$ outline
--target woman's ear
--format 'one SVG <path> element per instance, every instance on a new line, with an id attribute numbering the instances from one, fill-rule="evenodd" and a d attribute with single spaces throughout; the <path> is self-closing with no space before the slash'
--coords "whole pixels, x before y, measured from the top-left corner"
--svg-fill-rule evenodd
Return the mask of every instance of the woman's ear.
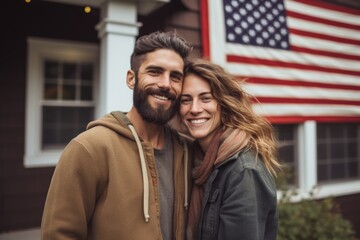
<path id="1" fill-rule="evenodd" d="M 129 88 L 133 90 L 135 86 L 135 72 L 133 70 L 129 70 L 127 71 L 126 82 Z"/>

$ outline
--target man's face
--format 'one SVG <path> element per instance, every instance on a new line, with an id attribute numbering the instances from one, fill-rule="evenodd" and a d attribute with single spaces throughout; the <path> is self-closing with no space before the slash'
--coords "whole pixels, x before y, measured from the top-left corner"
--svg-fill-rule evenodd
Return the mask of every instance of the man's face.
<path id="1" fill-rule="evenodd" d="M 135 107 L 144 120 L 153 123 L 161 125 L 169 121 L 174 115 L 178 109 L 179 103 L 179 98 L 181 91 L 183 79 L 183 73 L 184 63 L 182 59 L 178 54 L 171 50 L 160 49 L 150 53 L 148 53 L 144 61 L 141 65 L 137 74 L 135 72 L 135 83 L 133 99 Z"/>

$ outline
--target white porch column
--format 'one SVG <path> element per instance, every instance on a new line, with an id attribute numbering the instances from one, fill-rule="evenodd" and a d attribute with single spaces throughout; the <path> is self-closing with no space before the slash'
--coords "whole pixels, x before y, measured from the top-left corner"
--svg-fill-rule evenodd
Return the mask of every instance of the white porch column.
<path id="1" fill-rule="evenodd" d="M 299 130 L 299 174 L 300 178 L 299 181 L 300 193 L 302 193 L 304 197 L 307 197 L 307 194 L 316 186 L 317 182 L 317 148 L 316 125 L 316 121 L 306 121 L 304 124 L 300 125 Z"/>
<path id="2" fill-rule="evenodd" d="M 130 56 L 134 46 L 136 36 L 138 35 L 138 29 L 140 25 L 136 22 L 137 18 L 137 9 L 136 2 L 110 0 L 104 2 L 101 8 L 101 22 L 95 27 L 98 31 L 98 35 L 101 41 L 100 46 L 100 75 L 98 107 L 96 113 L 97 118 L 113 110 L 129 111 L 132 104 L 132 91 L 126 86 L 126 73 L 130 66 Z"/>

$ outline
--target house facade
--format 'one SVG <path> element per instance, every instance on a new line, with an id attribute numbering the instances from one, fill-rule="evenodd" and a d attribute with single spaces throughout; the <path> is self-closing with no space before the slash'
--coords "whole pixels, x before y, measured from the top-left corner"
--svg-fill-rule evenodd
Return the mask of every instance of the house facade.
<path id="1" fill-rule="evenodd" d="M 194 45 L 193 57 L 209 57 L 209 50 L 205 35 L 210 22 L 208 17 L 209 9 L 208 0 L 151 0 L 135 1 L 107 0 L 47 0 L 7 1 L 0 14 L 1 22 L 5 24 L 1 40 L 0 77 L 4 84 L 0 91 L 2 99 L 0 105 L 1 119 L 0 130 L 2 138 L 0 142 L 0 233 L 39 227 L 44 204 L 50 181 L 57 161 L 65 144 L 78 133 L 85 130 L 86 123 L 113 110 L 129 111 L 132 102 L 132 93 L 127 87 L 125 81 L 126 72 L 130 66 L 129 59 L 136 37 L 158 30 L 166 31 L 174 30 Z M 360 113 L 349 120 L 331 121 L 312 119 L 302 119 L 270 118 L 278 132 L 282 148 L 280 154 L 292 173 L 291 182 L 299 191 L 304 197 L 314 186 L 318 186 L 317 198 L 334 196 L 341 208 L 344 216 L 352 222 L 360 237 L 360 150 Z M 360 6 L 356 1 L 332 1 L 345 7 L 359 10 Z M 318 159 L 324 148 L 324 162 Z"/>

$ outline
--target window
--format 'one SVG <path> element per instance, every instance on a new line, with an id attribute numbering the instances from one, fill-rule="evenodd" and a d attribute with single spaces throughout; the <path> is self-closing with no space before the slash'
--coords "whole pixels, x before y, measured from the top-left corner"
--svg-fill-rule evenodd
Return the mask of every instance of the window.
<path id="1" fill-rule="evenodd" d="M 82 43 L 68 42 L 64 42 L 34 38 L 28 39 L 27 90 L 26 127 L 25 166 L 48 166 L 55 165 L 65 145 L 76 135 L 85 130 L 87 123 L 93 119 L 96 105 L 96 93 L 98 65 L 98 49 L 96 45 Z"/>
<path id="2" fill-rule="evenodd" d="M 318 124 L 317 129 L 317 177 L 319 183 L 325 183 L 348 180 L 360 179 L 360 156 L 359 152 L 360 146 L 360 125 L 355 123 L 350 123 L 348 124 Z"/>
<path id="3" fill-rule="evenodd" d="M 279 160 L 283 166 L 285 171 L 286 183 L 294 186 L 298 186 L 298 156 L 297 149 L 298 143 L 297 138 L 297 125 L 293 124 L 279 124 L 274 126 L 276 136 L 278 143 L 278 148 Z"/>
<path id="4" fill-rule="evenodd" d="M 318 198 L 346 195 L 360 192 L 360 123 L 323 123 L 309 120 L 299 124 L 278 124 L 274 126 L 277 136 L 279 151 L 279 157 L 281 162 L 290 173 L 290 179 L 287 179 L 289 184 L 295 186 L 297 193 L 293 200 L 309 197 L 309 193 L 315 189 L 313 197 Z"/>

